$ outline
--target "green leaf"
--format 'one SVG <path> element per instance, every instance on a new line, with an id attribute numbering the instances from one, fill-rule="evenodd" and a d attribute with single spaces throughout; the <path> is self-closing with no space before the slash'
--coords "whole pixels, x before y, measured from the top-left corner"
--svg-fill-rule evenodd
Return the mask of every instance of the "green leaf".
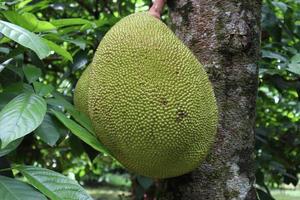
<path id="1" fill-rule="evenodd" d="M 288 8 L 288 5 L 283 2 L 280 2 L 272 1 L 272 4 L 277 7 L 279 8 L 284 12 L 286 12 Z"/>
<path id="2" fill-rule="evenodd" d="M 28 65 L 23 66 L 23 71 L 25 75 L 25 76 L 29 83 L 31 83 L 37 80 L 41 77 L 42 73 L 41 69 L 36 67 L 33 65 L 28 64 Z"/>
<path id="3" fill-rule="evenodd" d="M 264 58 L 268 58 L 275 59 L 286 62 L 287 60 L 287 59 L 278 53 L 270 51 L 264 50 L 260 51 L 262 52 L 262 57 Z"/>
<path id="4" fill-rule="evenodd" d="M 22 182 L 15 179 L 9 178 L 4 176 L 0 176 L 0 188 L 1 200 L 47 200 L 47 198 L 43 195 L 27 184 Z"/>
<path id="5" fill-rule="evenodd" d="M 50 105 L 52 105 L 58 107 L 62 107 L 70 113 L 73 118 L 81 125 L 94 135 L 95 135 L 94 130 L 93 132 L 92 124 L 88 116 L 81 112 L 75 109 L 75 107 L 62 96 L 60 95 L 54 94 L 55 98 L 47 99 L 47 103 Z"/>
<path id="6" fill-rule="evenodd" d="M 37 128 L 41 123 L 43 119 L 46 112 L 46 102 L 39 96 L 35 94 L 31 93 L 22 93 L 9 102 L 2 110 L 0 113 L 0 139 L 2 143 L 1 148 L 4 148 L 11 142 L 28 134 Z"/>
<path id="7" fill-rule="evenodd" d="M 80 47 L 80 49 L 84 50 L 86 47 L 86 41 L 80 38 L 74 39 L 66 37 L 64 37 L 60 38 L 67 42 L 71 43 L 79 47 Z"/>
<path id="8" fill-rule="evenodd" d="M 0 93 L 0 109 L 3 109 L 9 101 L 10 101 L 15 97 L 18 95 L 19 94 L 17 94 L 13 92 L 2 92 L 4 93 Z"/>
<path id="9" fill-rule="evenodd" d="M 55 88 L 51 85 L 50 84 L 46 84 L 39 82 L 33 82 L 33 84 L 36 94 L 40 95 L 41 96 L 45 96 L 49 95 L 53 92 Z"/>
<path id="10" fill-rule="evenodd" d="M 24 7 L 31 2 L 33 1 L 31 0 L 24 0 L 22 1 L 15 6 L 19 9 Z"/>
<path id="11" fill-rule="evenodd" d="M 83 68 L 87 65 L 88 61 L 88 54 L 87 56 L 88 52 L 86 51 L 78 51 L 74 56 L 74 63 L 72 65 L 72 71 L 76 71 Z"/>
<path id="12" fill-rule="evenodd" d="M 60 131 L 59 127 L 58 127 L 56 119 L 51 116 L 52 115 L 46 114 L 40 126 L 33 132 L 37 133 L 35 134 L 40 137 L 42 141 L 51 146 L 54 146 L 59 139 L 61 134 L 60 134 L 59 130 Z"/>
<path id="13" fill-rule="evenodd" d="M 23 56 L 22 54 L 24 54 L 27 49 L 28 48 L 26 48 L 23 46 L 19 45 L 15 48 L 11 49 L 10 53 L 5 57 L 10 58 L 16 58 L 20 57 L 19 58 Z"/>
<path id="14" fill-rule="evenodd" d="M 1 102 L 5 103 L 5 106 L 8 102 L 21 93 L 24 92 L 24 83 L 22 82 L 16 82 L 14 83 L 13 83 L 4 88 L 3 87 L 3 91 L 4 92 L 0 93 L 0 104 L 1 106 Z M 9 101 L 7 101 L 8 99 Z M 3 100 L 4 99 L 6 100 Z"/>
<path id="15" fill-rule="evenodd" d="M 7 54 L 12 50 L 9 48 L 4 47 L 0 47 L 0 53 Z"/>
<path id="16" fill-rule="evenodd" d="M 59 93 L 55 92 L 53 94 L 54 98 L 51 98 L 46 100 L 48 104 L 59 108 L 63 107 L 65 109 L 69 110 L 69 109 L 73 110 L 74 108 L 74 106 L 68 101 L 64 98 L 64 96 Z"/>
<path id="17" fill-rule="evenodd" d="M 55 26 L 59 28 L 61 27 L 68 26 L 78 25 L 93 24 L 93 23 L 87 20 L 79 18 L 67 18 L 69 19 L 64 19 L 52 20 L 51 23 Z"/>
<path id="18" fill-rule="evenodd" d="M 0 44 L 4 44 L 9 42 L 12 40 L 6 37 L 2 37 L 0 40 Z"/>
<path id="19" fill-rule="evenodd" d="M 101 144 L 97 138 L 81 126 L 72 120 L 66 117 L 63 113 L 53 110 L 52 111 L 52 112 L 57 118 L 60 121 L 75 135 L 81 139 L 83 141 L 92 147 L 96 150 L 106 154 L 110 155 L 110 154 L 106 148 Z"/>
<path id="20" fill-rule="evenodd" d="M 7 19 L 14 24 L 18 25 L 30 31 L 35 32 L 39 32 L 55 30 L 57 28 L 49 22 L 45 21 L 38 20 L 34 14 L 25 12 L 26 13 L 19 14 L 18 12 L 14 11 L 6 11 L 2 12 Z"/>
<path id="21" fill-rule="evenodd" d="M 81 30 L 82 25 L 79 25 L 75 26 L 71 26 L 63 27 L 59 29 L 59 34 L 62 35 L 71 35 L 73 31 L 74 32 L 77 32 Z"/>
<path id="22" fill-rule="evenodd" d="M 9 65 L 9 64 L 12 60 L 12 58 L 9 59 L 5 61 L 0 64 L 0 74 L 2 70 L 8 65 Z"/>
<path id="23" fill-rule="evenodd" d="M 19 26 L 0 20 L 0 32 L 7 37 L 24 46 L 32 50 L 37 54 L 40 59 L 42 59 L 46 57 L 50 54 L 50 50 L 49 48 L 38 36 L 31 32 Z"/>
<path id="24" fill-rule="evenodd" d="M 287 70 L 293 73 L 300 75 L 300 63 L 290 63 L 288 66 Z"/>
<path id="25" fill-rule="evenodd" d="M 94 135 L 95 135 L 94 130 L 93 132 L 92 124 L 90 120 L 87 115 L 79 111 L 74 108 L 75 109 L 67 109 L 67 110 L 76 121 L 90 132 Z"/>
<path id="26" fill-rule="evenodd" d="M 4 88 L 4 92 L 17 94 L 17 95 L 23 91 L 24 89 L 24 83 L 22 82 L 17 82 L 13 83 Z"/>
<path id="27" fill-rule="evenodd" d="M 45 0 L 41 1 L 35 1 L 35 3 L 33 4 L 28 5 L 23 7 L 20 11 L 21 12 L 29 12 L 33 13 L 39 11 L 37 12 L 41 12 L 44 8 L 45 9 L 49 8 L 50 5 L 49 4 L 53 1 L 49 0 Z"/>
<path id="28" fill-rule="evenodd" d="M 291 59 L 291 63 L 300 63 L 300 54 L 295 54 Z"/>
<path id="29" fill-rule="evenodd" d="M 30 84 L 24 83 L 23 84 L 23 91 L 29 93 L 34 93 L 34 89 L 33 88 Z"/>
<path id="30" fill-rule="evenodd" d="M 72 62 L 73 62 L 73 58 L 71 54 L 66 50 L 53 42 L 43 38 L 42 39 L 50 48 L 51 49 L 58 54 L 62 56 L 68 60 Z"/>
<path id="31" fill-rule="evenodd" d="M 0 157 L 1 157 L 8 154 L 14 150 L 19 146 L 23 139 L 24 138 L 20 138 L 8 144 L 4 149 L 0 149 Z"/>
<path id="32" fill-rule="evenodd" d="M 14 168 L 19 171 L 25 176 L 29 183 L 35 187 L 49 198 L 52 200 L 93 200 L 88 194 L 76 181 L 56 172 L 47 169 L 31 166 L 18 166 Z"/>

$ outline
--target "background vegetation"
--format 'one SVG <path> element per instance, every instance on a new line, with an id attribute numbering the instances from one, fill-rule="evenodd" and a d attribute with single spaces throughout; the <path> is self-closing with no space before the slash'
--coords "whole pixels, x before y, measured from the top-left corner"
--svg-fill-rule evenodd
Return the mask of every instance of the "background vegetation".
<path id="1" fill-rule="evenodd" d="M 99 142 L 93 142 L 93 132 L 87 118 L 73 107 L 72 98 L 74 87 L 82 72 L 91 61 L 98 45 L 105 33 L 121 18 L 135 12 L 147 10 L 151 2 L 150 0 L 100 0 L 75 1 L 59 0 L 14 0 L 0 2 L 0 111 L 0 138 L 1 142 L 0 159 L 0 192 L 8 192 L 3 185 L 8 186 L 10 194 L 21 194 L 24 200 L 31 199 L 32 195 L 40 195 L 41 200 L 46 197 L 55 199 L 55 196 L 73 195 L 66 190 L 58 190 L 57 182 L 72 184 L 74 190 L 84 190 L 75 182 L 69 183 L 70 179 L 76 179 L 82 186 L 90 188 L 98 187 L 102 196 L 114 192 L 107 199 L 118 198 L 119 193 L 124 197 L 130 195 L 130 188 L 134 187 L 134 196 L 141 199 L 154 182 L 150 179 L 130 174 L 108 154 Z M 262 59 L 260 63 L 260 83 L 257 101 L 256 145 L 258 194 L 262 200 L 273 199 L 270 189 L 279 188 L 284 185 L 297 186 L 300 167 L 300 132 L 299 128 L 300 110 L 299 96 L 300 92 L 300 0 L 265 0 L 262 9 Z M 169 21 L 166 12 L 162 20 Z M 91 198 L 87 193 L 81 192 L 87 199 Z M 285 198 L 275 193 L 279 200 Z M 7 132 L 14 136 L 9 138 Z M 67 175 L 69 179 L 59 174 Z M 93 195 L 96 190 L 90 190 Z M 22 191 L 27 191 L 25 197 Z M 29 185 L 36 187 L 39 192 Z M 9 200 L 14 199 L 8 196 Z"/>

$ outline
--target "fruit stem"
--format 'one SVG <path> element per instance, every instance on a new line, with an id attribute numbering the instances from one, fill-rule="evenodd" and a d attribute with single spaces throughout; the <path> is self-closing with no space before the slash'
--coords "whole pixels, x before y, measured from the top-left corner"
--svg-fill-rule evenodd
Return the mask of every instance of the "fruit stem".
<path id="1" fill-rule="evenodd" d="M 166 2 L 166 0 L 154 0 L 154 2 L 152 6 L 149 11 L 150 14 L 155 17 L 159 19 L 160 19 L 163 8 Z"/>

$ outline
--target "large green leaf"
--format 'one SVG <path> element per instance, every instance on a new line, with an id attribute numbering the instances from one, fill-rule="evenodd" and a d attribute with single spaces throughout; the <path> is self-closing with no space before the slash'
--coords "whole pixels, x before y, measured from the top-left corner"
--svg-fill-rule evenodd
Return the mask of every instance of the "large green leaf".
<path id="1" fill-rule="evenodd" d="M 15 179 L 9 178 L 4 176 L 0 176 L 0 188 L 1 200 L 47 200 L 47 198 L 42 194 L 37 191 L 33 188 L 27 184 L 22 182 Z"/>
<path id="2" fill-rule="evenodd" d="M 33 82 L 33 84 L 36 94 L 40 95 L 41 96 L 45 96 L 49 95 L 53 92 L 55 88 L 50 84 L 46 84 L 39 82 Z"/>
<path id="3" fill-rule="evenodd" d="M 63 107 L 63 108 L 68 110 L 69 109 L 74 109 L 74 107 L 68 100 L 67 101 L 63 95 L 57 92 L 54 92 L 53 94 L 54 98 L 51 98 L 46 100 L 48 104 L 56 107 L 59 108 Z"/>
<path id="4" fill-rule="evenodd" d="M 50 54 L 50 50 L 48 46 L 42 41 L 40 37 L 29 31 L 21 27 L 11 23 L 0 20 L 0 32 L 7 37 L 12 40 L 32 50 L 38 55 L 40 59 L 42 59 L 46 57 Z"/>
<path id="5" fill-rule="evenodd" d="M 67 110 L 76 121 L 90 132 L 94 135 L 95 135 L 94 131 L 92 127 L 92 123 L 89 118 L 86 114 L 79 111 L 74 108 L 75 109 L 67 109 Z"/>
<path id="6" fill-rule="evenodd" d="M 54 146 L 60 137 L 60 130 L 57 124 L 58 123 L 55 118 L 48 114 L 46 114 L 42 123 L 34 132 L 36 133 L 36 135 L 40 137 L 42 141 L 43 141 L 49 145 L 52 146 Z"/>
<path id="7" fill-rule="evenodd" d="M 23 82 L 17 82 L 12 84 L 11 84 L 7 87 L 3 88 L 3 92 L 0 93 L 0 112 L 10 101 L 21 93 L 25 91 Z"/>
<path id="8" fill-rule="evenodd" d="M 280 54 L 279 53 L 266 50 L 262 50 L 261 53 L 262 51 L 262 57 L 265 58 L 277 59 L 277 60 L 286 62 L 287 60 L 285 57 Z"/>
<path id="9" fill-rule="evenodd" d="M 41 77 L 42 73 L 41 69 L 36 67 L 33 65 L 28 64 L 28 65 L 23 66 L 23 71 L 25 75 L 25 76 L 29 83 L 31 83 L 37 80 Z"/>
<path id="10" fill-rule="evenodd" d="M 49 0 L 45 0 L 41 1 L 35 1 L 35 3 L 33 4 L 28 5 L 23 7 L 20 11 L 21 12 L 31 12 L 33 13 L 39 11 L 39 12 L 43 10 L 44 9 L 50 8 L 49 7 L 50 5 L 49 4 L 53 1 Z"/>
<path id="11" fill-rule="evenodd" d="M 47 99 L 47 103 L 56 107 L 60 108 L 62 107 L 67 110 L 76 121 L 90 132 L 94 135 L 95 135 L 94 130 L 93 132 L 92 124 L 90 120 L 87 115 L 75 109 L 75 107 L 62 96 L 54 93 L 54 97 L 56 98 Z"/>
<path id="12" fill-rule="evenodd" d="M 78 137 L 83 141 L 92 147 L 96 150 L 106 154 L 110 155 L 108 151 L 100 142 L 96 137 L 84 128 L 72 120 L 66 117 L 63 113 L 53 110 L 52 109 L 52 113 L 69 129 L 72 133 Z"/>
<path id="13" fill-rule="evenodd" d="M 38 32 L 55 30 L 57 28 L 49 22 L 45 21 L 38 20 L 34 14 L 25 12 L 26 13 L 19 14 L 18 12 L 14 11 L 6 11 L 2 12 L 7 19 L 14 24 L 18 25 L 30 31 L 34 32 Z"/>
<path id="14" fill-rule="evenodd" d="M 31 166 L 19 166 L 15 168 L 18 170 L 25 176 L 29 183 L 35 187 L 49 198 L 52 200 L 93 200 L 81 186 L 75 181 L 63 175 L 53 171 L 47 169 Z"/>
<path id="15" fill-rule="evenodd" d="M 28 134 L 37 128 L 41 123 L 43 119 L 46 112 L 46 103 L 43 98 L 33 93 L 22 93 L 9 102 L 2 110 L 0 113 L 0 132 L 1 148 L 4 148 L 11 142 Z"/>
<path id="16" fill-rule="evenodd" d="M 72 62 L 73 62 L 73 58 L 71 54 L 66 50 L 53 42 L 43 38 L 43 41 L 54 51 L 58 54 L 62 56 L 68 60 Z"/>
<path id="17" fill-rule="evenodd" d="M 18 138 L 20 139 L 15 140 L 7 145 L 5 148 L 1 149 L 0 150 L 0 157 L 1 157 L 8 154 L 14 150 L 19 146 L 22 141 L 23 138 Z"/>
<path id="18" fill-rule="evenodd" d="M 57 27 L 61 27 L 68 26 L 78 25 L 93 24 L 93 23 L 87 20 L 80 18 L 67 18 L 69 19 L 64 19 L 52 20 L 51 23 Z"/>

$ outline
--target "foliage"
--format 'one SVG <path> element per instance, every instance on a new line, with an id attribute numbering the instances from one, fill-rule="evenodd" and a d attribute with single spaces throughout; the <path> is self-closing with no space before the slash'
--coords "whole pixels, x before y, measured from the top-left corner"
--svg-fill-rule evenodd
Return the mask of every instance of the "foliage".
<path id="1" fill-rule="evenodd" d="M 39 199 L 67 199 L 92 199 L 77 183 L 69 178 L 77 179 L 83 184 L 103 182 L 129 187 L 131 182 L 127 174 L 95 137 L 88 118 L 74 108 L 72 100 L 73 90 L 81 73 L 90 62 L 101 38 L 120 18 L 136 11 L 147 10 L 151 1 L 132 0 L 122 1 L 83 1 L 45 0 L 41 1 L 31 0 L 22 1 L 16 0 L 0 1 L 0 142 L 0 174 L 15 174 L 12 178 L 0 176 L 0 191 L 9 194 L 4 198 L 10 200 L 20 197 L 24 199 L 33 199 L 32 195 Z M 68 175 L 68 178 L 56 172 Z M 12 164 L 5 165 L 8 160 Z M 28 196 L 24 196 L 25 191 Z M 34 186 L 35 190 L 30 185 Z"/>
<path id="2" fill-rule="evenodd" d="M 68 178 L 73 178 L 85 184 L 104 182 L 129 187 L 131 183 L 129 176 L 100 143 L 93 140 L 94 136 L 89 121 L 85 115 L 77 111 L 72 104 L 73 89 L 82 72 L 90 62 L 101 38 L 120 18 L 137 11 L 147 10 L 151 0 L 100 1 L 96 0 L 81 1 L 53 0 L 10 0 L 0 2 L 0 141 L 0 193 L 6 193 L 9 200 L 21 195 L 23 199 L 33 199 L 33 195 L 39 199 L 60 199 L 64 195 L 69 195 L 76 199 L 91 199 L 84 191 L 80 197 L 63 192 L 83 189 L 76 183 Z M 300 0 L 264 0 L 262 20 L 262 59 L 260 63 L 260 83 L 257 101 L 256 145 L 257 165 L 257 183 L 259 187 L 258 193 L 261 199 L 272 199 L 268 187 L 278 187 L 283 183 L 297 185 L 300 168 L 299 101 L 300 84 L 299 80 L 300 72 Z M 144 177 L 136 177 L 136 185 L 137 197 L 142 197 L 144 193 L 154 182 Z M 55 184 L 70 183 L 70 188 L 61 187 L 58 191 Z"/>
<path id="3" fill-rule="evenodd" d="M 300 105 L 299 101 L 300 91 L 300 54 L 299 50 L 300 44 L 300 31 L 299 27 L 300 13 L 300 1 L 290 0 L 265 0 L 262 10 L 262 59 L 260 63 L 260 74 L 259 72 L 260 84 L 258 93 L 257 104 L 256 142 L 257 166 L 257 183 L 265 193 L 266 197 L 260 199 L 271 199 L 268 188 L 280 186 L 282 183 L 289 184 L 296 186 L 299 180 L 297 176 L 300 171 L 300 131 L 299 127 L 300 113 Z"/>

